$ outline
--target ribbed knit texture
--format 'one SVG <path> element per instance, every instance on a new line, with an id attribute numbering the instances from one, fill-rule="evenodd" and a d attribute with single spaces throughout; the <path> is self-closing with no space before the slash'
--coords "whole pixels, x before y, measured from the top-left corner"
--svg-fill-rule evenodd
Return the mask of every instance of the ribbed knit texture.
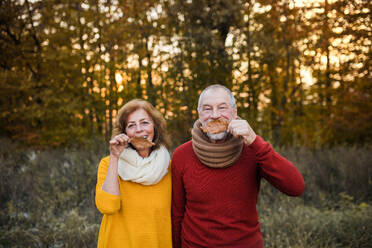
<path id="1" fill-rule="evenodd" d="M 208 138 L 200 128 L 201 124 L 198 119 L 194 124 L 192 131 L 192 141 L 193 149 L 195 153 L 199 159 L 203 164 L 213 168 L 222 168 L 230 166 L 238 159 L 241 153 L 243 146 L 243 140 L 238 138 L 233 137 L 231 134 L 228 134 L 226 140 L 222 143 L 211 143 Z"/>
<path id="2" fill-rule="evenodd" d="M 256 207 L 260 181 L 263 177 L 283 193 L 294 196 L 302 194 L 304 187 L 304 181 L 299 171 L 287 160 L 275 152 L 270 145 L 258 136 L 250 146 L 245 145 L 239 159 L 230 167 L 217 169 L 211 168 L 203 165 L 195 154 L 190 140 L 176 149 L 173 154 L 172 161 L 172 220 L 173 248 L 222 248 L 259 248 L 263 246 Z"/>
<path id="3" fill-rule="evenodd" d="M 165 248 L 172 247 L 171 234 L 171 216 L 170 212 L 171 202 L 171 176 L 169 172 L 159 183 L 149 186 L 123 180 L 118 176 L 120 191 L 120 196 L 109 194 L 101 189 L 103 183 L 106 177 L 107 170 L 109 165 L 109 157 L 106 157 L 101 160 L 98 170 L 96 190 L 96 206 L 103 216 L 99 232 L 98 243 L 98 248 L 123 248 L 121 247 L 132 248 L 142 247 L 151 248 Z"/>

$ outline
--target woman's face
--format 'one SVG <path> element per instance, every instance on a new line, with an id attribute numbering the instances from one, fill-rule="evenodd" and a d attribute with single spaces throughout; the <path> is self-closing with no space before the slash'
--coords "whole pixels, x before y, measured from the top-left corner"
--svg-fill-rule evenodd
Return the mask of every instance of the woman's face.
<path id="1" fill-rule="evenodd" d="M 154 135 L 154 123 L 150 116 L 148 114 L 144 109 L 140 108 L 130 114 L 129 115 L 127 119 L 127 124 L 125 128 L 126 133 L 129 138 L 136 137 L 140 137 L 140 136 L 144 137 L 150 141 L 153 141 Z"/>

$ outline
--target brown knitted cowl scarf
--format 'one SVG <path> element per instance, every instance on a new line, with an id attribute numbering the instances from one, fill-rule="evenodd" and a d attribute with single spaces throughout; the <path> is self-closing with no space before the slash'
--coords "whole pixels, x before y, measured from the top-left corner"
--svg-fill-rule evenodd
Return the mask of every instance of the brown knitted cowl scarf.
<path id="1" fill-rule="evenodd" d="M 192 131 L 192 141 L 193 149 L 195 153 L 201 162 L 205 165 L 209 167 L 216 168 L 225 168 L 231 166 L 239 157 L 242 151 L 243 145 L 243 140 L 238 138 L 234 138 L 230 133 L 226 138 L 225 142 L 221 143 L 211 143 L 209 139 L 203 132 L 200 128 L 201 124 L 198 119 L 194 124 Z"/>

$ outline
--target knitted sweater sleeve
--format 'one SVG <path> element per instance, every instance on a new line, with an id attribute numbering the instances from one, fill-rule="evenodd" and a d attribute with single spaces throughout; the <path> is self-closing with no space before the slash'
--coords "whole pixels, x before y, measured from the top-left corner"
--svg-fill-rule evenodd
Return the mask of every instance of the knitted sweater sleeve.
<path id="1" fill-rule="evenodd" d="M 120 210 L 120 196 L 111 194 L 102 190 L 102 186 L 105 180 L 109 164 L 109 157 L 106 157 L 101 160 L 98 168 L 96 189 L 95 202 L 98 210 L 103 214 L 112 214 Z"/>
<path id="2" fill-rule="evenodd" d="M 305 188 L 305 184 L 302 176 L 298 169 L 289 161 L 285 158 L 274 151 L 271 145 L 265 141 L 258 135 L 255 140 L 250 146 L 255 152 L 258 165 L 260 166 L 260 172 L 262 176 L 276 188 L 282 192 L 290 196 L 299 196 L 303 193 Z"/>
<path id="3" fill-rule="evenodd" d="M 183 159 L 182 153 L 180 149 L 176 149 L 173 154 L 171 165 L 172 173 L 172 201 L 171 206 L 172 228 L 172 236 L 173 248 L 181 248 L 181 233 L 182 229 L 181 224 L 183 220 L 185 208 L 185 192 L 183 182 L 183 168 L 182 157 Z"/>

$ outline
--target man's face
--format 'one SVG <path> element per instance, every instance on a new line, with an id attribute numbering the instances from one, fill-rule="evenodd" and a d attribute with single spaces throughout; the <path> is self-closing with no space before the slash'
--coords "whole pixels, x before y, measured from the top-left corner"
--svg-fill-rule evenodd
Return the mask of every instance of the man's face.
<path id="1" fill-rule="evenodd" d="M 200 106 L 199 119 L 202 125 L 204 125 L 210 121 L 221 118 L 228 120 L 229 122 L 237 117 L 237 111 L 236 107 L 232 108 L 229 94 L 225 90 L 221 89 L 211 89 L 206 91 L 202 97 Z M 223 139 L 228 133 L 224 132 L 219 134 L 208 134 L 209 138 L 216 140 Z"/>

